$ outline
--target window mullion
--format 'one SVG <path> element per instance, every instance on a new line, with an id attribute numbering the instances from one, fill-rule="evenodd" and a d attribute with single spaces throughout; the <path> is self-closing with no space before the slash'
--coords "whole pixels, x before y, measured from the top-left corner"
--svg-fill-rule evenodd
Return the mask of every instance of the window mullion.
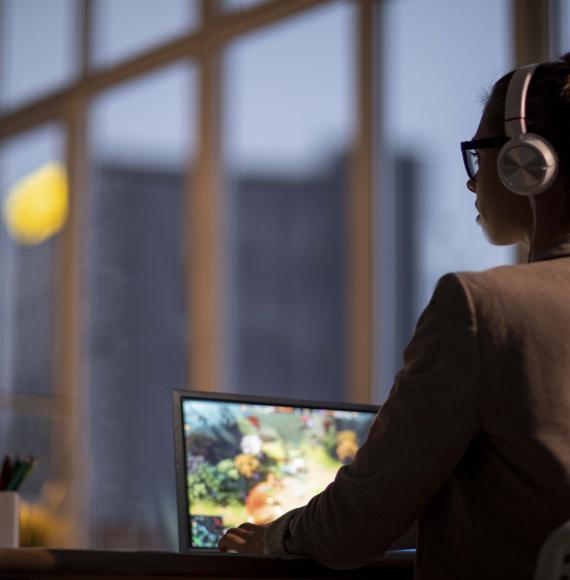
<path id="1" fill-rule="evenodd" d="M 219 146 L 219 107 L 220 95 L 219 62 L 216 45 L 208 40 L 200 57 L 199 120 L 199 133 L 196 169 L 194 176 L 188 179 L 186 213 L 187 234 L 186 239 L 189 262 L 187 281 L 187 290 L 189 309 L 189 360 L 188 383 L 190 387 L 206 390 L 220 389 L 220 363 L 222 359 L 220 333 L 220 306 L 221 302 L 219 221 L 220 217 L 220 185 L 218 177 L 220 173 Z"/>
<path id="2" fill-rule="evenodd" d="M 357 104 L 357 131 L 353 163 L 352 184 L 347 202 L 348 222 L 347 280 L 348 296 L 348 399 L 355 402 L 369 402 L 371 394 L 372 372 L 372 197 L 372 116 L 373 112 L 372 93 L 372 40 L 372 20 L 373 0 L 360 0 L 357 37 Z"/>
<path id="3" fill-rule="evenodd" d="M 87 545 L 86 532 L 89 528 L 85 517 L 88 512 L 84 504 L 89 480 L 88 465 L 84 460 L 86 447 L 84 418 L 86 413 L 85 395 L 86 387 L 82 371 L 82 339 L 85 335 L 85 319 L 81 314 L 81 305 L 87 298 L 81 295 L 81 274 L 79 265 L 84 254 L 85 239 L 83 223 L 86 215 L 85 206 L 86 181 L 85 177 L 86 159 L 86 97 L 78 92 L 67 104 L 66 116 L 67 124 L 67 147 L 66 156 L 69 186 L 69 215 L 68 222 L 62 234 L 58 263 L 60 292 L 55 293 L 58 297 L 56 309 L 59 332 L 57 336 L 56 383 L 61 394 L 66 408 L 62 439 L 63 443 L 59 451 L 63 458 L 62 465 L 69 488 L 66 510 L 69 529 L 67 540 L 69 547 L 82 547 Z"/>

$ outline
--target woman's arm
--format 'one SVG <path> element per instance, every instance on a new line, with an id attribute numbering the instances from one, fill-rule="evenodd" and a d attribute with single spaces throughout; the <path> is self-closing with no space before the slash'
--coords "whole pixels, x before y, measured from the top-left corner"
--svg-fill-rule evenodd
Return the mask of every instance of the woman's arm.
<path id="1" fill-rule="evenodd" d="M 379 556 L 410 528 L 454 470 L 469 443 L 478 430 L 478 392 L 477 327 L 470 300 L 459 276 L 451 273 L 441 279 L 428 306 L 419 319 L 414 336 L 405 351 L 403 369 L 397 374 L 390 396 L 377 415 L 366 441 L 351 464 L 340 469 L 333 483 L 304 507 L 286 514 L 275 522 L 263 527 L 248 525 L 229 532 L 220 542 L 220 548 L 246 553 L 306 553 L 328 566 L 340 568 L 359 565 Z"/>

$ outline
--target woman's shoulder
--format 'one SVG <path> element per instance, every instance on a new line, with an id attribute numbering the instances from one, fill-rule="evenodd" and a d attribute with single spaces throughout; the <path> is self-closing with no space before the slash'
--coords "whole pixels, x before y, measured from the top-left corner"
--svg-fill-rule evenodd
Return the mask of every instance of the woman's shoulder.
<path id="1" fill-rule="evenodd" d="M 451 277 L 456 280 L 469 300 L 474 306 L 481 305 L 489 305 L 504 307 L 508 305 L 523 305 L 560 293 L 566 297 L 570 289 L 570 259 L 562 260 L 548 260 L 540 262 L 506 265 L 499 266 L 480 271 L 463 271 L 451 273 L 445 276 L 441 280 Z"/>
<path id="2" fill-rule="evenodd" d="M 517 284 L 520 280 L 528 277 L 527 264 L 517 264 L 499 266 L 479 271 L 462 271 L 450 272 L 442 276 L 438 281 L 436 288 L 436 292 L 441 292 L 460 291 L 468 296 L 481 294 L 486 295 L 490 292 L 499 291 L 503 288 L 507 289 Z"/>
<path id="3" fill-rule="evenodd" d="M 455 277 L 465 286 L 469 287 L 470 290 L 475 291 L 479 288 L 486 288 L 500 287 L 504 285 L 509 286 L 515 283 L 522 278 L 528 278 L 529 272 L 533 264 L 520 264 L 502 265 L 478 271 L 461 271 L 450 273 Z"/>
<path id="4" fill-rule="evenodd" d="M 513 289 L 520 291 L 522 285 L 526 287 L 536 284 L 556 284 L 566 277 L 570 280 L 570 259 L 558 259 L 527 263 L 502 265 L 479 271 L 459 271 L 448 274 L 456 278 L 472 291 L 494 289 Z"/>

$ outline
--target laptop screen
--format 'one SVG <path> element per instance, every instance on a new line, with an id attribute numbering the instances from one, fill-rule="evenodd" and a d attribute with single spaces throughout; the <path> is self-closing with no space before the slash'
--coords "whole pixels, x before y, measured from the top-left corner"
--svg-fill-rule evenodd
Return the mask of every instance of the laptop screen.
<path id="1" fill-rule="evenodd" d="M 377 410 L 374 406 L 324 404 L 177 391 L 174 396 L 179 534 L 181 551 L 216 548 L 219 539 L 225 530 L 245 522 L 264 524 L 272 521 L 291 509 L 304 505 L 331 482 L 341 466 L 349 463 L 366 437 Z"/>

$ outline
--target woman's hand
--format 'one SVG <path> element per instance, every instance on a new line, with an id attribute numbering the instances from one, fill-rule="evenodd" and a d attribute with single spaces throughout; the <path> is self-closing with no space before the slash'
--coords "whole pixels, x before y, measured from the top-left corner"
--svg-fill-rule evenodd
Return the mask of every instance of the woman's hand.
<path id="1" fill-rule="evenodd" d="M 248 555 L 262 555 L 264 546 L 264 534 L 265 526 L 256 525 L 251 523 L 245 523 L 236 528 L 230 528 L 218 542 L 219 551 L 226 552 L 230 551 Z"/>

